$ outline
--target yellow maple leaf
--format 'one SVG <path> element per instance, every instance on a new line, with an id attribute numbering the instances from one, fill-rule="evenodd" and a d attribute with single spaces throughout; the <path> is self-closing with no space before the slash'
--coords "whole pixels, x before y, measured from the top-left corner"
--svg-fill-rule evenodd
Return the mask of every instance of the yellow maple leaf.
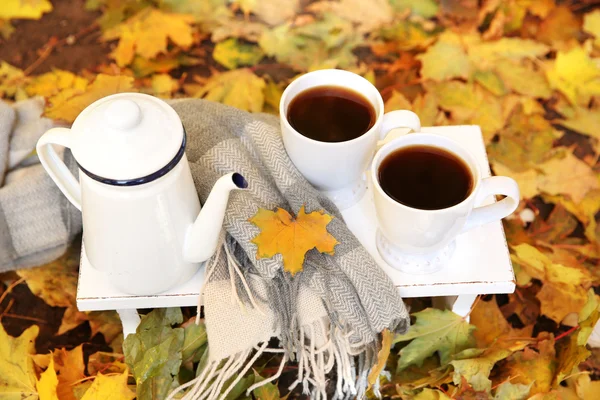
<path id="1" fill-rule="evenodd" d="M 594 42 L 597 47 L 600 47 L 600 10 L 597 9 L 592 12 L 585 14 L 583 26 L 583 30 L 595 36 L 595 42 Z"/>
<path id="2" fill-rule="evenodd" d="M 517 62 L 512 62 L 509 60 L 498 60 L 495 64 L 495 69 L 505 86 L 517 93 L 537 98 L 549 98 L 552 93 L 548 83 L 544 74 L 534 69 L 532 65 L 524 64 Z"/>
<path id="3" fill-rule="evenodd" d="M 556 58 L 551 67 L 547 69 L 546 73 L 550 86 L 562 92 L 572 104 L 587 105 L 591 96 L 600 95 L 600 67 L 589 56 L 585 49 L 581 47 L 575 47 L 569 51 L 558 51 Z"/>
<path id="4" fill-rule="evenodd" d="M 55 369 L 54 364 L 53 358 L 51 356 L 49 363 L 48 368 L 42 373 L 39 381 L 37 382 L 36 387 L 38 391 L 39 397 L 40 400 L 59 400 L 57 393 L 58 379 Z"/>
<path id="5" fill-rule="evenodd" d="M 3 0 L 0 9 L 0 19 L 10 19 L 14 18 L 23 19 L 40 19 L 43 14 L 51 11 L 53 7 L 49 0 Z"/>
<path id="6" fill-rule="evenodd" d="M 371 369 L 369 373 L 368 378 L 369 387 L 375 384 L 379 378 L 379 376 L 384 369 L 386 365 L 387 360 L 389 357 L 392 345 L 394 335 L 391 333 L 389 329 L 384 329 L 382 332 L 382 339 L 381 348 L 378 353 L 377 362 Z"/>
<path id="7" fill-rule="evenodd" d="M 559 121 L 560 124 L 570 129 L 586 135 L 600 139 L 600 131 L 598 128 L 600 125 L 600 110 L 591 110 L 581 107 L 574 107 L 573 115 L 566 119 Z"/>
<path id="8" fill-rule="evenodd" d="M 120 67 L 130 64 L 136 54 L 148 59 L 156 57 L 159 53 L 166 53 L 169 38 L 180 47 L 187 48 L 192 44 L 193 38 L 191 24 L 195 19 L 192 15 L 168 13 L 152 8 L 145 8 L 132 17 L 120 24 L 105 31 L 102 37 L 106 40 L 120 39 L 117 48 L 110 54 Z"/>
<path id="9" fill-rule="evenodd" d="M 427 89 L 430 93 L 434 93 L 438 100 L 441 108 L 451 112 L 451 122 L 458 124 L 473 124 L 481 127 L 486 142 L 490 141 L 493 137 L 495 133 L 503 127 L 505 123 L 505 117 L 502 112 L 502 107 L 499 99 L 478 84 L 464 83 L 457 81 L 447 81 L 432 85 L 428 85 Z"/>
<path id="10" fill-rule="evenodd" d="M 53 365 L 52 370 L 58 372 L 58 382 L 54 387 L 54 391 L 60 400 L 76 400 L 73 390 L 72 385 L 85 377 L 84 370 L 82 344 L 69 351 L 65 349 L 56 349 L 50 354 L 40 354 L 32 356 L 35 363 L 42 368 L 48 368 L 42 377 L 46 374 L 56 376 L 56 373 L 50 372 L 50 365 Z M 38 390 L 41 396 L 40 382 L 38 382 Z"/>
<path id="11" fill-rule="evenodd" d="M 84 93 L 80 93 L 69 91 L 64 91 L 50 99 L 51 103 L 45 108 L 45 115 L 50 118 L 64 120 L 72 123 L 75 119 L 88 105 L 101 98 L 116 93 L 129 91 L 132 89 L 134 79 L 126 76 L 114 76 L 99 74 L 93 82 L 87 86 Z"/>
<path id="12" fill-rule="evenodd" d="M 5 97 L 16 97 L 17 100 L 28 97 L 23 89 L 23 85 L 28 79 L 22 70 L 3 61 L 0 64 L 0 98 Z"/>
<path id="13" fill-rule="evenodd" d="M 545 332 L 538 334 L 538 340 L 537 351 L 529 347 L 510 356 L 505 362 L 502 369 L 499 370 L 496 378 L 498 382 L 502 382 L 510 377 L 510 382 L 514 384 L 523 384 L 528 385 L 533 383 L 530 394 L 545 393 L 550 390 L 556 367 L 554 360 L 555 355 L 554 342 L 553 337 Z"/>
<path id="14" fill-rule="evenodd" d="M 55 95 L 59 92 L 66 89 L 73 89 L 80 93 L 84 92 L 88 84 L 88 80 L 86 78 L 80 77 L 68 71 L 57 69 L 47 73 L 33 77 L 30 82 L 26 85 L 25 90 L 29 96 L 33 96 L 38 95 L 46 97 L 50 97 Z"/>
<path id="15" fill-rule="evenodd" d="M 493 67 L 495 62 L 500 59 L 505 59 L 520 60 L 526 58 L 536 58 L 542 56 L 550 51 L 550 47 L 544 44 L 529 39 L 513 38 L 504 37 L 498 40 L 492 41 L 481 41 L 476 37 L 471 36 L 463 39 L 468 45 L 469 56 L 472 62 L 483 69 L 487 69 Z"/>
<path id="16" fill-rule="evenodd" d="M 30 355 L 35 354 L 35 340 L 39 332 L 38 326 L 33 325 L 27 329 L 18 337 L 14 338 L 8 335 L 0 323 L 0 398 L 7 400 L 34 400 L 38 398 L 36 387 L 36 376 L 33 361 Z"/>
<path id="17" fill-rule="evenodd" d="M 264 104 L 264 93 L 265 83 L 264 79 L 257 76 L 248 69 L 239 69 L 214 75 L 204 82 L 202 86 L 195 84 L 184 85 L 184 88 L 189 95 L 196 98 L 203 98 L 232 106 L 244 110 L 252 112 L 261 112 Z M 198 78 L 197 81 L 203 81 Z"/>
<path id="18" fill-rule="evenodd" d="M 127 385 L 128 371 L 125 371 L 120 374 L 106 375 L 98 374 L 93 383 L 80 400 L 103 400 L 107 399 L 116 400 L 131 400 L 135 397 L 135 393 L 131 391 Z"/>
<path id="19" fill-rule="evenodd" d="M 258 227 L 262 231 L 251 242 L 257 246 L 257 258 L 269 258 L 279 253 L 283 256 L 284 269 L 293 275 L 302 270 L 306 252 L 314 248 L 320 252 L 332 255 L 337 241 L 325 228 L 333 218 L 322 211 L 314 211 L 306 215 L 304 205 L 298 213 L 296 220 L 285 210 L 279 208 L 275 211 L 267 210 L 260 208 L 255 215 L 249 221 Z"/>
<path id="20" fill-rule="evenodd" d="M 441 35 L 439 39 L 434 45 L 429 47 L 426 52 L 416 57 L 422 62 L 421 74 L 424 79 L 439 81 L 448 80 L 454 78 L 469 78 L 472 67 L 466 51 L 458 35 L 452 32 L 448 32 Z"/>
<path id="21" fill-rule="evenodd" d="M 151 85 L 152 93 L 157 96 L 162 97 L 170 97 L 172 93 L 179 89 L 179 82 L 168 74 L 156 74 L 152 76 L 151 81 Z"/>

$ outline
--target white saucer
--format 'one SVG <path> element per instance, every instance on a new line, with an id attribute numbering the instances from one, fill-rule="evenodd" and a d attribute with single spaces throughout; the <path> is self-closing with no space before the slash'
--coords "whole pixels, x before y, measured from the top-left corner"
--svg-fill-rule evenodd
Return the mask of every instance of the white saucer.
<path id="1" fill-rule="evenodd" d="M 377 220 L 370 186 L 365 195 L 358 203 L 341 211 L 346 224 L 376 261 L 391 278 L 403 297 L 438 296 L 448 296 L 466 294 L 512 293 L 515 288 L 514 274 L 501 221 L 494 222 L 471 230 L 457 237 L 454 252 L 447 248 L 445 254 L 440 254 L 438 259 L 426 265 L 427 260 L 419 259 L 407 260 L 407 265 L 400 270 L 393 268 L 384 258 L 392 262 L 391 257 L 400 257 L 400 254 L 380 240 L 379 246 L 383 248 L 383 258 L 377 247 Z M 479 126 L 448 126 L 444 127 L 423 127 L 422 132 L 439 134 L 457 141 L 472 153 L 480 164 L 483 179 L 491 175 L 482 135 Z M 491 197 L 482 203 L 489 204 L 496 200 Z"/>

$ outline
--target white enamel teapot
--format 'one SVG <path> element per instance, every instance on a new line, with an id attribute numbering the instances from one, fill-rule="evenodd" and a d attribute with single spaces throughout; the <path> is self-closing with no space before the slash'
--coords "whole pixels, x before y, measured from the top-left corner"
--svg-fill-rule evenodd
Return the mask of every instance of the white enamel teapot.
<path id="1" fill-rule="evenodd" d="M 46 132 L 37 142 L 37 153 L 42 164 L 56 184 L 73 205 L 82 211 L 84 234 L 84 247 L 91 265 L 107 274 L 110 281 L 123 292 L 141 295 L 160 293 L 187 280 L 195 274 L 202 262 L 211 257 L 216 250 L 220 232 L 231 190 L 247 188 L 247 181 L 237 173 L 226 174 L 216 182 L 202 210 L 185 153 L 186 135 L 181 121 L 175 111 L 162 100 L 148 95 L 135 93 L 121 93 L 98 100 L 81 112 L 70 129 L 54 128 Z M 79 183 L 53 149 L 54 144 L 70 148 L 79 168 Z"/>

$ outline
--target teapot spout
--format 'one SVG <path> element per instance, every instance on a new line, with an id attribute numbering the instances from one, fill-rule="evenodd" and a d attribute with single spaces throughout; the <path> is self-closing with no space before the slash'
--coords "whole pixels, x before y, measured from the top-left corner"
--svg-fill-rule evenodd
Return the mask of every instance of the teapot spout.
<path id="1" fill-rule="evenodd" d="M 185 242 L 184 255 L 185 259 L 190 262 L 201 262 L 210 258 L 216 251 L 228 201 L 231 191 L 237 189 L 245 189 L 248 185 L 244 177 L 238 173 L 231 173 L 221 177 L 215 184 L 200 212 L 187 235 Z"/>

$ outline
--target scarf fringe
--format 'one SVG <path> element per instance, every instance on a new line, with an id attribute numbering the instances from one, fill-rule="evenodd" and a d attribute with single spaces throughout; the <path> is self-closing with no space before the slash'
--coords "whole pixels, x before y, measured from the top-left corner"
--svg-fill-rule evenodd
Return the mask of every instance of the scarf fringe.
<path id="1" fill-rule="evenodd" d="M 291 391 L 301 384 L 303 393 L 314 400 L 327 400 L 327 375 L 335 368 L 336 382 L 333 400 L 344 400 L 354 397 L 363 398 L 368 387 L 367 377 L 372 364 L 373 345 L 359 346 L 349 343 L 348 339 L 352 333 L 345 333 L 335 326 L 327 327 L 320 321 L 305 327 L 301 327 L 299 332 L 300 344 L 295 353 L 298 364 L 298 377 L 287 389 Z M 241 352 L 226 359 L 208 363 L 196 378 L 180 386 L 170 393 L 167 400 L 175 399 L 181 391 L 187 390 L 181 400 L 223 400 L 264 353 L 283 353 L 282 358 L 276 374 L 252 385 L 246 391 L 247 396 L 256 389 L 279 378 L 289 358 L 288 350 L 277 348 L 268 348 L 268 342 L 263 342 L 260 346 Z M 328 340 L 319 347 L 315 339 L 317 335 Z M 225 387 L 225 383 L 237 375 L 235 379 Z M 374 393 L 378 394 L 378 385 L 374 385 Z"/>
<path id="2" fill-rule="evenodd" d="M 291 391 L 301 384 L 303 393 L 313 400 L 327 400 L 327 376 L 335 367 L 336 377 L 335 391 L 332 400 L 345 400 L 355 397 L 361 399 L 365 396 L 368 386 L 368 373 L 376 361 L 377 353 L 377 343 L 351 343 L 354 332 L 342 329 L 338 324 L 330 322 L 328 327 L 322 318 L 311 324 L 298 327 L 295 314 L 290 322 L 293 327 L 279 338 L 284 348 L 267 348 L 268 341 L 222 360 L 209 362 L 193 380 L 179 386 L 170 393 L 166 400 L 177 398 L 184 400 L 224 400 L 263 353 L 282 353 L 282 359 L 276 374 L 252 385 L 246 391 L 247 397 L 254 390 L 275 380 L 280 377 L 288 360 L 296 360 L 298 364 L 298 377 L 287 389 Z M 203 289 L 213 273 L 218 259 L 224 250 L 226 256 L 232 291 L 232 304 L 245 308 L 245 303 L 238 292 L 238 287 L 243 288 L 242 297 L 250 302 L 251 306 L 263 313 L 256 301 L 240 269 L 241 267 L 233 255 L 226 242 L 224 232 L 220 237 L 221 245 L 213 258 L 207 263 L 206 278 L 199 297 L 197 323 L 199 323 L 200 308 L 203 303 Z M 378 381 L 373 387 L 374 394 L 380 398 Z M 317 338 L 324 339 L 325 343 L 319 345 Z M 234 380 L 225 387 L 226 382 L 235 376 Z M 241 280 L 241 285 L 236 285 L 236 280 Z M 179 397 L 181 391 L 185 391 L 184 395 Z"/>

